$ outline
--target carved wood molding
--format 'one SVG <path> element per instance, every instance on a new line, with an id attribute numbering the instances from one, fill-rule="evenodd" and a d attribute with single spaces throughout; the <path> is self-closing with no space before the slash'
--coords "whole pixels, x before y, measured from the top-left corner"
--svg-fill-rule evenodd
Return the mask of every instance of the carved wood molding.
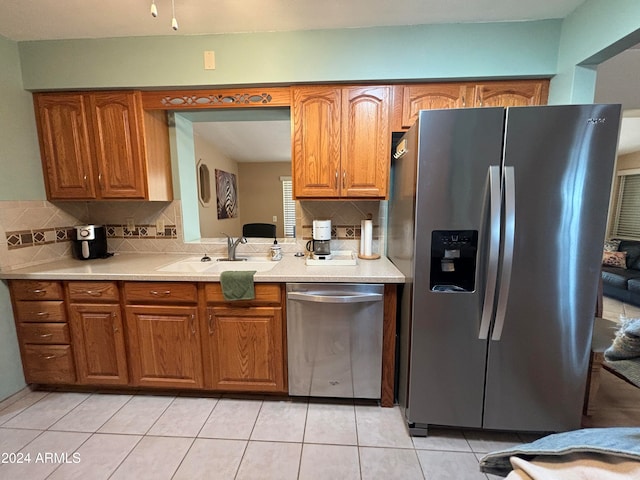
<path id="1" fill-rule="evenodd" d="M 289 87 L 277 88 L 257 88 L 202 90 L 175 90 L 142 92 L 143 109 L 179 110 L 208 109 L 216 108 L 279 107 L 291 106 L 291 96 Z"/>

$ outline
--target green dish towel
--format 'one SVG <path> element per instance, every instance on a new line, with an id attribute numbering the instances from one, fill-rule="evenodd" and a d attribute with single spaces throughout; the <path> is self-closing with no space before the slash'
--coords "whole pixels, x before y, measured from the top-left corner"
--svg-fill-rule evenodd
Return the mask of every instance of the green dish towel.
<path id="1" fill-rule="evenodd" d="M 225 300 L 251 300 L 255 298 L 254 283 L 254 279 L 253 278 L 256 271 L 225 271 L 221 273 L 220 278 L 221 287 Z"/>

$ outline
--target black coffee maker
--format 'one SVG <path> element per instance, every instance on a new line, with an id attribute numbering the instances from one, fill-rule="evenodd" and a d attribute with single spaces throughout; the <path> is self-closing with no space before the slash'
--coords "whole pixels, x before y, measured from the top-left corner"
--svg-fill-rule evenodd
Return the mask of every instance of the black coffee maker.
<path id="1" fill-rule="evenodd" d="M 98 225 L 83 225 L 75 227 L 76 238 L 72 241 L 72 249 L 75 258 L 83 260 L 98 258 L 104 258 L 108 256 L 107 247 L 107 242 L 106 227 Z"/>

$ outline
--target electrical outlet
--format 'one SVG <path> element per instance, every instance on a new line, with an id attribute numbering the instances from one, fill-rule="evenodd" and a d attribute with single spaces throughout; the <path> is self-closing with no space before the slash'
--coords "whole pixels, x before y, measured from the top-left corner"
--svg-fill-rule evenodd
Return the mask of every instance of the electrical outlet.
<path id="1" fill-rule="evenodd" d="M 130 231 L 136 230 L 135 229 L 136 227 L 135 222 L 133 217 L 129 217 L 125 219 L 127 223 L 126 228 Z"/>
<path id="2" fill-rule="evenodd" d="M 274 215 L 272 218 L 273 223 L 274 222 L 277 222 L 277 216 Z"/>
<path id="3" fill-rule="evenodd" d="M 160 218 L 156 220 L 156 231 L 159 232 L 164 232 L 165 226 L 165 224 L 164 219 Z"/>

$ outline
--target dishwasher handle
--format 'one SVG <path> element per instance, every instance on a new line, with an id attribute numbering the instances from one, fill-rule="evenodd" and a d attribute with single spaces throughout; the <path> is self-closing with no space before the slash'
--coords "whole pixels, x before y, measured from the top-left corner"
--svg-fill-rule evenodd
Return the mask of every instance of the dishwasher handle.
<path id="1" fill-rule="evenodd" d="M 375 293 L 360 293 L 334 294 L 319 292 L 312 293 L 290 292 L 286 295 L 288 299 L 311 302 L 320 303 L 358 303 L 382 301 L 384 297 L 383 294 Z"/>

